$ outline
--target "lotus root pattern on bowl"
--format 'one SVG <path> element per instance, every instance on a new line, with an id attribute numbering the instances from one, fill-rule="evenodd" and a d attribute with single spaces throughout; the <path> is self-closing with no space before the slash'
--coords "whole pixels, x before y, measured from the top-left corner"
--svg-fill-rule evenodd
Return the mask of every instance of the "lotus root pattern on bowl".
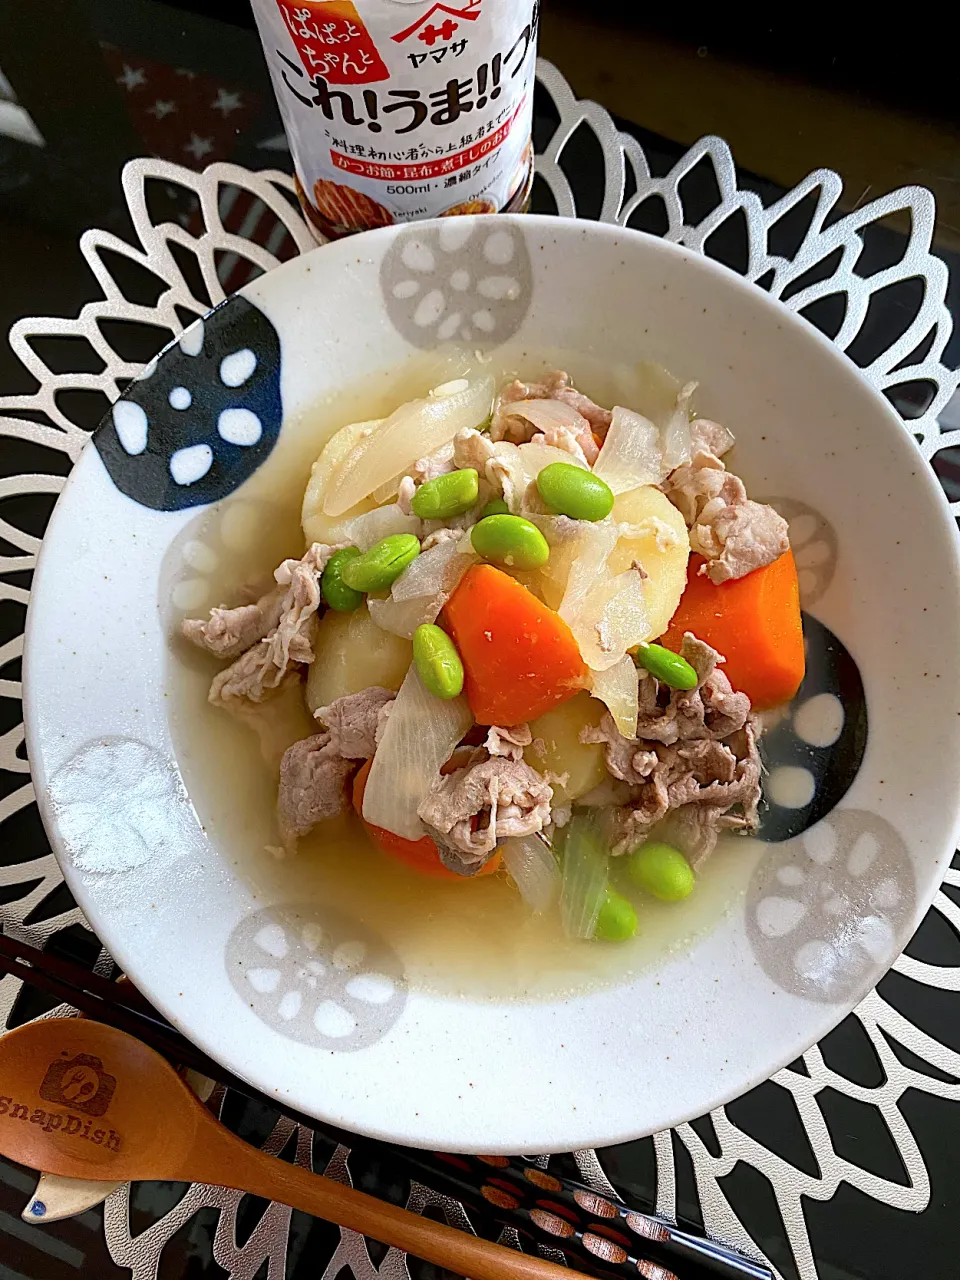
<path id="1" fill-rule="evenodd" d="M 258 1019 L 283 1036 L 322 1049 L 340 1052 L 361 1050 L 381 1039 L 401 1016 L 406 999 L 406 984 L 402 965 L 394 951 L 364 925 L 326 907 L 271 906 L 247 915 L 233 930 L 226 946 L 225 963 L 232 986 Z"/>
<path id="2" fill-rule="evenodd" d="M 227 496 L 248 479 L 272 451 L 282 424 L 280 339 L 274 326 L 262 310 L 243 297 L 236 296 L 203 318 L 195 321 L 142 371 L 111 409 L 92 438 L 116 486 L 134 500 L 157 510 L 171 511 L 207 504 Z"/>
<path id="3" fill-rule="evenodd" d="M 531 304 L 533 287 L 529 250 L 517 227 L 502 220 L 482 217 L 473 219 L 454 218 L 433 227 L 414 227 L 401 232 L 384 257 L 381 269 L 381 286 L 388 315 L 399 332 L 415 347 L 431 348 L 443 342 L 464 341 L 483 347 L 501 345 L 517 332 Z"/>
<path id="4" fill-rule="evenodd" d="M 890 964 L 904 944 L 913 921 L 916 897 L 915 873 L 903 838 L 890 823 L 873 813 L 852 809 L 837 809 L 793 840 L 771 846 L 753 875 L 746 902 L 747 933 L 753 950 L 767 974 L 786 991 L 818 1002 L 838 1003 L 864 993 L 875 978 L 877 967 Z"/>

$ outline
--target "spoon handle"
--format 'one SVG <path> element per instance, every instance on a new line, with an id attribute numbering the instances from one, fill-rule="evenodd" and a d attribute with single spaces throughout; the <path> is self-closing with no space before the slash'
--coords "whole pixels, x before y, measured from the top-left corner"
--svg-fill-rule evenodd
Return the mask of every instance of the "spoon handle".
<path id="1" fill-rule="evenodd" d="M 201 1126 L 193 1149 L 173 1178 L 222 1185 L 283 1203 L 401 1249 L 421 1259 L 475 1280 L 570 1280 L 571 1270 L 537 1257 L 508 1248 L 426 1218 L 254 1149 L 216 1124 Z"/>

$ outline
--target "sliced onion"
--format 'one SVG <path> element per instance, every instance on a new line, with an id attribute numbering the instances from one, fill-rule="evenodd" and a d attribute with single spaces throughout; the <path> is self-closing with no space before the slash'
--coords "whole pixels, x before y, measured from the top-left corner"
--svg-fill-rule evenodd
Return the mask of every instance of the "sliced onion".
<path id="1" fill-rule="evenodd" d="M 660 427 L 664 426 L 673 412 L 682 386 L 681 382 L 664 367 L 653 362 L 639 362 L 624 378 L 617 378 L 624 401 Z"/>
<path id="2" fill-rule="evenodd" d="M 420 457 L 427 455 L 453 439 L 460 429 L 475 427 L 486 418 L 491 409 L 494 387 L 492 377 L 481 377 L 463 387 L 447 394 L 445 388 L 437 388 L 445 394 L 432 395 L 402 405 L 372 432 L 357 441 L 333 475 L 324 495 L 324 512 L 331 516 L 342 514 L 366 496 L 402 473 Z"/>
<path id="3" fill-rule="evenodd" d="M 399 602 L 391 597 L 381 600 L 371 597 L 367 601 L 368 611 L 373 621 L 383 630 L 407 639 L 412 639 L 414 633 L 420 625 L 435 622 L 445 602 L 444 597 L 439 595 L 415 597 Z"/>
<path id="4" fill-rule="evenodd" d="M 333 435 L 313 464 L 302 504 L 301 521 L 307 545 L 316 542 L 334 543 L 341 540 L 342 525 L 346 520 L 331 520 L 323 511 L 323 504 L 331 479 L 350 450 L 364 437 L 381 426 L 382 418 L 348 424 Z M 368 511 L 377 504 L 367 498 L 345 514 L 346 519 Z"/>
<path id="5" fill-rule="evenodd" d="M 586 469 L 586 463 L 566 450 L 552 445 L 533 442 L 528 442 L 517 447 L 521 464 L 529 480 L 535 480 L 541 470 L 552 463 L 560 462 Z M 537 403 L 550 403 L 548 402 L 533 402 Z"/>
<path id="6" fill-rule="evenodd" d="M 508 441 L 497 441 L 492 444 L 492 455 L 486 465 L 484 473 L 486 480 L 501 493 L 511 513 L 528 515 L 532 498 L 535 509 L 546 511 L 536 494 L 531 495 L 530 488 L 542 469 L 552 463 L 560 462 L 585 468 L 584 461 L 567 451 L 554 446 L 531 442 L 518 446 Z"/>
<path id="7" fill-rule="evenodd" d="M 410 639 L 419 625 L 434 622 L 467 569 L 479 560 L 469 544 L 462 547 L 455 541 L 449 540 L 429 550 L 417 558 L 394 583 L 391 594 L 385 601 L 368 597 L 367 605 L 372 618 L 382 629 Z"/>
<path id="8" fill-rule="evenodd" d="M 412 471 L 422 459 L 419 456 L 416 462 L 404 472 L 396 475 L 375 490 L 372 496 L 378 504 L 387 501 L 397 493 L 402 479 Z M 454 451 L 453 441 L 449 441 L 439 449 L 427 456 L 436 464 L 447 462 L 452 463 Z M 439 389 L 435 388 L 430 394 L 436 396 Z M 464 386 L 468 385 L 465 380 L 458 380 L 463 382 Z"/>
<path id="9" fill-rule="evenodd" d="M 435 398 L 442 398 L 449 397 L 467 390 L 469 386 L 469 380 L 464 377 L 459 377 L 445 382 L 433 388 L 429 394 Z"/>
<path id="10" fill-rule="evenodd" d="M 618 541 L 619 529 L 613 523 L 583 524 L 577 543 L 571 544 L 572 561 L 558 613 L 570 625 L 579 614 L 586 598 L 595 587 L 602 576 L 607 559 Z"/>
<path id="11" fill-rule="evenodd" d="M 584 527 L 582 522 L 563 515 L 544 514 L 530 512 L 526 517 L 540 529 L 552 550 L 567 547 L 579 540 Z"/>
<path id="12" fill-rule="evenodd" d="M 448 539 L 424 552 L 411 563 L 394 582 L 391 591 L 393 598 L 398 601 L 452 591 L 468 567 L 479 558 L 473 553 L 463 556 L 459 549 L 459 540 Z"/>
<path id="13" fill-rule="evenodd" d="M 561 876 L 555 857 L 549 845 L 538 834 L 504 840 L 498 846 L 504 865 L 516 884 L 522 898 L 535 914 L 543 914 L 553 905 L 559 895 Z"/>
<path id="14" fill-rule="evenodd" d="M 439 699 L 425 690 L 415 666 L 411 665 L 391 709 L 382 738 L 377 748 L 364 792 L 363 816 L 366 821 L 407 839 L 416 840 L 424 834 L 424 826 L 418 815 L 418 807 L 439 778 L 440 770 L 473 723 L 473 717 L 464 695 L 450 700 Z"/>
<path id="15" fill-rule="evenodd" d="M 539 430 L 543 431 L 553 427 L 565 427 L 575 431 L 584 427 L 586 420 L 576 409 L 564 402 L 551 399 L 536 399 L 509 403 L 500 407 L 500 416 L 518 416 L 529 422 Z"/>
<path id="16" fill-rule="evenodd" d="M 631 740 L 636 737 L 638 718 L 638 672 L 630 654 L 625 654 L 620 660 L 605 670 L 592 672 L 591 694 L 606 705 L 620 733 Z"/>
<path id="17" fill-rule="evenodd" d="M 346 521 L 340 526 L 341 540 L 356 546 L 362 551 L 366 551 L 387 536 L 395 534 L 408 533 L 419 535 L 421 528 L 421 522 L 417 517 L 405 514 L 396 503 L 386 506 L 380 507 Z"/>
<path id="18" fill-rule="evenodd" d="M 568 621 L 584 660 L 593 671 L 604 671 L 620 661 L 626 651 L 649 639 L 650 621 L 640 574 L 633 568 L 620 574 L 603 578 L 586 597 L 577 613 Z"/>
<path id="19" fill-rule="evenodd" d="M 525 510 L 524 515 L 540 529 L 550 547 L 550 556 L 547 563 L 535 574 L 540 586 L 534 591 L 551 609 L 558 610 L 562 603 L 570 578 L 572 567 L 581 554 L 581 536 L 584 529 L 584 524 L 564 516 L 542 515 Z"/>
<path id="20" fill-rule="evenodd" d="M 665 426 L 663 436 L 663 462 L 664 474 L 667 474 L 681 464 L 690 460 L 692 452 L 692 441 L 689 405 L 697 386 L 697 382 L 691 382 L 684 385 L 677 398 L 675 408 Z"/>
<path id="21" fill-rule="evenodd" d="M 375 489 L 370 496 L 373 501 L 379 505 L 387 502 L 397 494 L 402 480 L 405 473 L 398 473 L 389 480 Z"/>
<path id="22" fill-rule="evenodd" d="M 511 513 L 519 514 L 523 508 L 529 477 L 524 467 L 518 446 L 508 441 L 498 441 L 493 444 L 493 455 L 486 464 L 484 472 L 485 478 L 499 490 Z"/>
<path id="23" fill-rule="evenodd" d="M 616 495 L 649 484 L 659 484 L 663 476 L 663 463 L 660 434 L 655 424 L 641 415 L 617 405 L 613 411 L 611 424 L 593 469 L 595 475 L 603 479 Z"/>
<path id="24" fill-rule="evenodd" d="M 560 907 L 563 930 L 568 938 L 587 939 L 594 937 L 597 920 L 605 897 L 608 880 L 608 855 L 599 818 L 592 814 L 576 814 L 564 830 L 563 858 Z"/>

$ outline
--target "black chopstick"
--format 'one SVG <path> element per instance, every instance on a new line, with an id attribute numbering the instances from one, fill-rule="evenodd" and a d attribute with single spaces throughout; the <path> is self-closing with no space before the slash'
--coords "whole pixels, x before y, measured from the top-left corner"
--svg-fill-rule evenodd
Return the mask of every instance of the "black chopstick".
<path id="1" fill-rule="evenodd" d="M 0 934 L 0 972 L 9 973 L 60 1001 L 68 1003 L 90 1018 L 106 1023 L 141 1039 L 170 1060 L 216 1078 L 223 1073 L 221 1068 L 192 1045 L 154 1011 L 132 985 L 112 982 L 69 962 L 18 942 Z M 115 1001 L 109 998 L 116 991 Z"/>
<path id="2" fill-rule="evenodd" d="M 700 1280 L 773 1280 L 770 1270 L 714 1241 L 688 1233 L 671 1223 L 596 1194 L 581 1183 L 543 1173 L 522 1160 L 434 1153 L 380 1143 L 322 1125 L 315 1119 L 284 1106 L 285 1112 L 309 1129 L 317 1129 L 346 1146 L 370 1152 L 392 1177 L 416 1181 L 456 1198 L 489 1221 L 514 1228 L 527 1242 L 560 1250 L 579 1269 L 601 1276 L 631 1277 L 648 1275 L 656 1280 Z M 131 983 L 110 980 L 0 933 L 0 973 L 7 972 L 88 1016 L 141 1039 L 175 1065 L 191 1069 L 274 1109 L 278 1104 L 213 1061 L 166 1022 Z M 643 1258 L 637 1255 L 642 1238 Z M 583 1225 L 584 1215 L 594 1220 Z"/>

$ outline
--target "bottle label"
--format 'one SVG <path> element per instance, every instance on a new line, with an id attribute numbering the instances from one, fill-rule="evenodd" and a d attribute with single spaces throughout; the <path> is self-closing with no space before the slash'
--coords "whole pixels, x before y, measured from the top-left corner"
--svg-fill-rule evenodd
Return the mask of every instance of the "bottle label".
<path id="1" fill-rule="evenodd" d="M 301 199 L 314 228 L 329 237 L 415 219 L 501 210 L 525 188 L 532 165 L 531 134 L 538 0 L 448 0 L 254 0 L 254 11 L 293 156 Z"/>

